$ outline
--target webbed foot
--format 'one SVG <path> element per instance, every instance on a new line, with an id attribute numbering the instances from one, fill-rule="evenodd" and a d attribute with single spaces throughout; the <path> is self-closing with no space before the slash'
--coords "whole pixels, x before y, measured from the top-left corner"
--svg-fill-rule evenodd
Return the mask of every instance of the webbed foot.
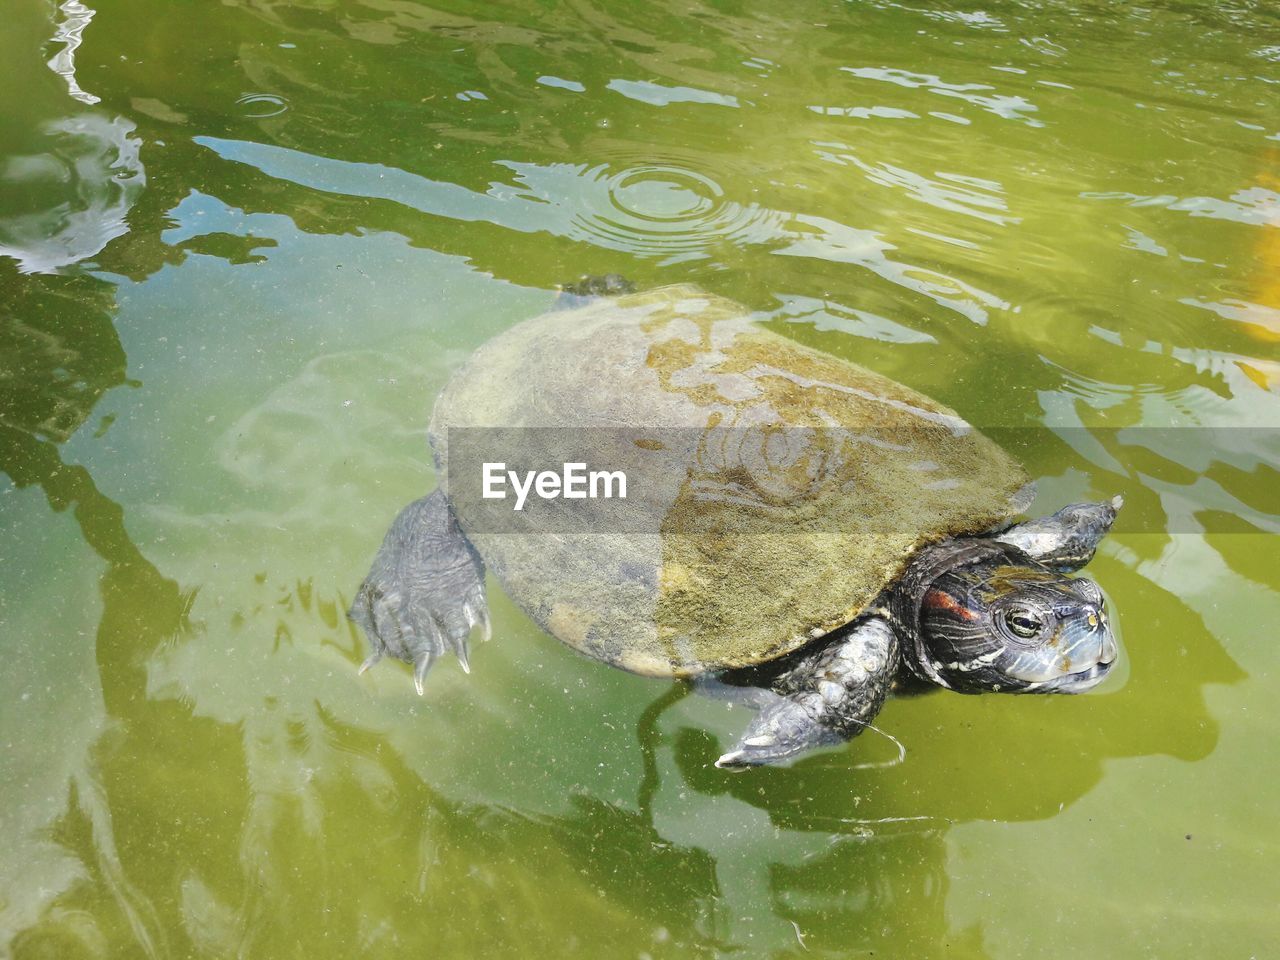
<path id="1" fill-rule="evenodd" d="M 364 629 L 372 651 L 359 669 L 360 674 L 388 655 L 412 664 L 417 692 L 423 694 L 425 677 L 435 661 L 449 649 L 456 654 L 465 672 L 469 672 L 469 637 L 473 627 L 481 626 L 485 640 L 491 633 L 484 587 L 483 563 L 457 525 L 443 492 L 437 491 L 406 506 L 391 525 L 347 616 Z"/>
<path id="2" fill-rule="evenodd" d="M 778 763 L 820 746 L 839 743 L 843 738 L 821 723 L 822 697 L 815 692 L 793 698 L 780 696 L 758 713 L 733 749 L 725 753 L 714 764 L 722 769 L 741 770 L 749 767 Z"/>
<path id="3" fill-rule="evenodd" d="M 870 724 L 883 705 L 899 664 L 899 642 L 887 619 L 871 615 L 815 651 L 807 654 L 774 681 L 770 701 L 760 710 L 734 748 L 717 759 L 716 766 L 729 769 L 742 769 L 791 759 L 811 749 L 852 739 Z"/>
<path id="4" fill-rule="evenodd" d="M 1108 502 L 1099 502 L 1072 504 L 1047 517 L 1038 518 L 1013 526 L 992 538 L 1017 547 L 1039 562 L 1055 569 L 1066 571 L 1076 570 L 1086 565 L 1092 558 L 1100 542 L 1109 531 L 1123 503 L 1123 497 L 1117 495 Z"/>

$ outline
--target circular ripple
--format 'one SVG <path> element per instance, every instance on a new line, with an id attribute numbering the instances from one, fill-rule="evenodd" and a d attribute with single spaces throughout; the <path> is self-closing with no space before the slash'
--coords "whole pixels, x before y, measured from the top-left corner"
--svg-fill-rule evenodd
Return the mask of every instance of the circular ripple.
<path id="1" fill-rule="evenodd" d="M 614 177 L 610 185 L 610 198 L 618 214 L 657 224 L 681 222 L 708 217 L 722 203 L 723 192 L 719 185 L 703 175 L 669 166 L 650 165 L 630 169 Z"/>
<path id="2" fill-rule="evenodd" d="M 646 256 L 666 256 L 670 262 L 704 256 L 709 247 L 725 242 L 741 244 L 760 242 L 776 237 L 782 229 L 783 215 L 754 204 L 744 205 L 726 199 L 722 186 L 705 174 L 670 163 L 650 162 L 619 169 L 601 165 L 581 171 L 581 178 L 589 182 L 589 187 L 581 191 L 572 221 L 572 232 L 578 237 L 604 246 Z"/>
<path id="3" fill-rule="evenodd" d="M 284 98 L 275 94 L 259 93 L 242 95 L 236 102 L 244 116 L 256 119 L 272 117 L 282 114 L 289 109 L 288 101 Z"/>

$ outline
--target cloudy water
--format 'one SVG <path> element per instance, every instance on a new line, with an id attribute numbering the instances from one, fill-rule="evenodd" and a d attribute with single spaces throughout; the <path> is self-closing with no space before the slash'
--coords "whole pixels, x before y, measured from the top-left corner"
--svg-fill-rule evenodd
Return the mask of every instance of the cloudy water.
<path id="1" fill-rule="evenodd" d="M 891 957 L 1268 956 L 1279 942 L 1280 441 L 1280 16 L 1271 2 L 906 2 L 417 2 L 413 0 L 9 1 L 0 43 L 0 957 Z M 875 732 L 787 767 L 732 775 L 712 765 L 745 726 L 746 711 L 591 661 L 546 635 L 492 582 L 493 641 L 473 647 L 469 677 L 451 657 L 437 664 L 420 699 L 404 664 L 356 675 L 366 645 L 344 614 L 395 512 L 437 483 L 425 439 L 432 399 L 477 346 L 551 304 L 558 282 L 616 271 L 643 287 L 688 282 L 744 304 L 776 333 L 859 363 L 944 403 L 1006 444 L 1040 483 L 1035 512 L 1123 493 L 1127 507 L 1088 571 L 1107 591 L 1125 658 L 1103 687 L 1084 697 L 911 696 L 889 702 Z"/>

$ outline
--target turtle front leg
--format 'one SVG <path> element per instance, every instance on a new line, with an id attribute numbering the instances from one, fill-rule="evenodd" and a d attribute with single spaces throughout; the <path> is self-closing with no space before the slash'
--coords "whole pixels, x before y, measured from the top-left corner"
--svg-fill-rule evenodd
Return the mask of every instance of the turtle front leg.
<path id="1" fill-rule="evenodd" d="M 416 690 L 423 694 L 425 676 L 432 665 L 447 649 L 455 652 L 465 672 L 469 672 L 468 639 L 473 626 L 480 625 L 487 640 L 491 633 L 485 596 L 483 563 L 461 531 L 443 493 L 438 490 L 404 508 L 391 525 L 347 616 L 364 629 L 372 651 L 360 668 L 361 674 L 388 654 L 413 665 Z"/>
<path id="2" fill-rule="evenodd" d="M 818 746 L 839 743 L 857 735 L 870 724 L 881 709 L 900 663 L 899 640 L 886 618 L 874 614 L 859 621 L 836 638 L 801 658 L 774 681 L 769 702 L 760 710 L 734 748 L 716 760 L 717 767 L 735 769 L 775 763 L 792 758 Z"/>
<path id="3" fill-rule="evenodd" d="M 1052 568 L 1065 571 L 1073 571 L 1085 566 L 1092 558 L 1099 543 L 1110 529 L 1123 502 L 1123 498 L 1119 494 L 1107 503 L 1098 502 L 1068 505 L 1051 516 L 1036 519 L 1016 525 L 992 538 L 1017 547 L 1034 559 Z"/>

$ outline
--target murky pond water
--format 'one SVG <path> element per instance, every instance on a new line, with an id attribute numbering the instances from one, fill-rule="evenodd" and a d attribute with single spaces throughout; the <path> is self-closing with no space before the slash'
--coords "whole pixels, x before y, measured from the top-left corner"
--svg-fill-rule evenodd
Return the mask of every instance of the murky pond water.
<path id="1" fill-rule="evenodd" d="M 15 957 L 684 956 L 1268 956 L 1280 941 L 1276 626 L 1280 619 L 1280 16 L 1270 2 L 790 3 L 419 2 L 398 0 L 15 2 L 0 34 L 0 727 L 0 950 Z M 583 659 L 541 632 L 493 588 L 494 641 L 472 651 L 472 676 L 443 661 L 421 700 L 399 666 L 356 677 L 364 642 L 342 616 L 392 515 L 435 483 L 424 439 L 431 398 L 477 345 L 551 303 L 556 282 L 609 271 L 646 285 L 689 281 L 747 304 L 776 330 L 897 379 L 1008 435 L 1040 487 L 1039 509 L 1122 492 L 1127 508 L 1093 565 L 1124 633 L 1125 670 L 1087 697 L 918 696 L 891 701 L 879 721 L 907 750 L 871 735 L 789 767 L 731 776 L 711 764 L 744 723 L 742 711 Z"/>

